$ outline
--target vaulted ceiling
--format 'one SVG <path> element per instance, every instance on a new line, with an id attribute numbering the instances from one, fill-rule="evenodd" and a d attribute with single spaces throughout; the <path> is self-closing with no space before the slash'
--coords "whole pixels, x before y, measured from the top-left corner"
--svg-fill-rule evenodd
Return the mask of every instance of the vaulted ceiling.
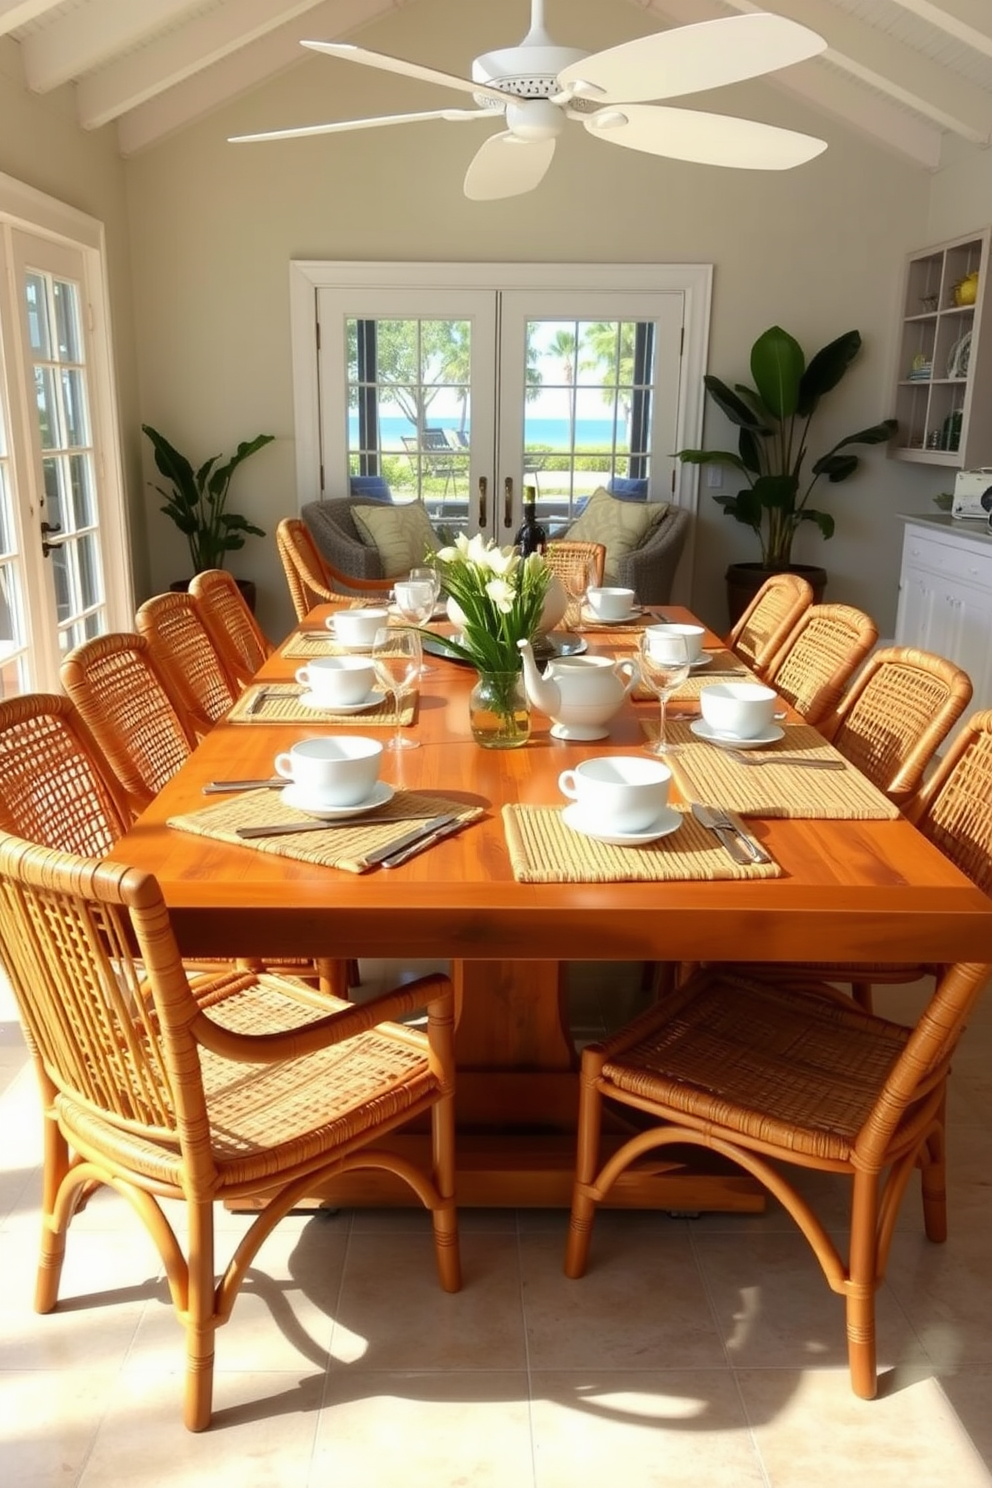
<path id="1" fill-rule="evenodd" d="M 127 156 L 152 145 L 278 73 L 313 57 L 299 46 L 301 39 L 360 40 L 365 25 L 417 0 L 0 0 L 0 32 L 19 44 L 27 87 L 41 94 L 68 84 L 74 88 L 79 125 L 88 130 L 115 123 L 121 152 Z M 766 84 L 791 91 L 817 112 L 832 117 L 926 169 L 938 169 L 945 140 L 953 135 L 980 149 L 992 142 L 992 0 L 718 0 L 607 0 L 620 14 L 618 41 L 641 33 L 750 11 L 769 10 L 805 24 L 826 38 L 825 53 L 768 78 Z M 491 48 L 516 44 L 527 25 L 508 28 L 502 3 L 493 0 Z M 582 46 L 582 37 L 563 24 L 564 7 L 547 4 L 547 30 L 563 45 Z M 335 118 L 332 73 L 339 63 L 328 60 L 328 120 Z M 627 33 L 622 17 L 633 8 L 643 16 Z M 432 64 L 429 44 L 413 61 Z"/>

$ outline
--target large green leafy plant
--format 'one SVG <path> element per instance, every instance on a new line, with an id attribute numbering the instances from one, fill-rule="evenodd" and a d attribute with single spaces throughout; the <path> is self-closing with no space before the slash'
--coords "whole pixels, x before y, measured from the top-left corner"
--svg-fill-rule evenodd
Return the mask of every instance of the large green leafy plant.
<path id="1" fill-rule="evenodd" d="M 151 426 L 143 424 L 142 429 L 153 445 L 156 466 L 160 474 L 172 484 L 170 490 L 155 486 L 167 503 L 160 508 L 186 537 L 194 572 L 223 567 L 226 553 L 242 548 L 247 535 L 265 536 L 264 530 L 252 524 L 242 515 L 226 511 L 226 504 L 232 477 L 244 460 L 275 438 L 271 434 L 260 434 L 250 441 L 240 443 L 235 454 L 223 464 L 216 463 L 223 457 L 214 455 L 197 469 Z"/>
<path id="2" fill-rule="evenodd" d="M 814 522 L 825 539 L 833 536 L 835 525 L 833 516 L 807 504 L 820 477 L 835 485 L 849 478 L 859 466 L 859 456 L 850 452 L 849 446 L 885 444 L 897 430 L 896 420 L 888 419 L 844 438 L 812 463 L 809 475 L 804 473 L 810 424 L 822 397 L 838 384 L 861 349 L 861 333 L 851 329 L 816 353 L 807 366 L 801 344 L 779 326 L 772 326 L 756 340 L 751 350 L 750 367 L 755 388 L 737 384 L 733 390 L 714 375 L 704 377 L 706 392 L 740 432 L 737 452 L 684 449 L 676 454 L 684 463 L 731 466 L 744 476 L 748 485 L 733 495 L 714 495 L 727 514 L 753 529 L 761 543 L 763 565 L 786 568 L 791 562 L 792 541 L 801 522 Z"/>

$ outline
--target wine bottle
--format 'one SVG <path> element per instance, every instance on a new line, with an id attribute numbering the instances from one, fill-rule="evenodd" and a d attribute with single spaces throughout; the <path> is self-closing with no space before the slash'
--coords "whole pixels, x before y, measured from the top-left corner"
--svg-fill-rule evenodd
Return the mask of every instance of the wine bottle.
<path id="1" fill-rule="evenodd" d="M 536 486 L 529 485 L 524 487 L 523 521 L 516 535 L 516 543 L 522 556 L 527 556 L 532 553 L 544 553 L 547 545 L 547 534 L 543 525 L 538 522 L 536 515 Z"/>

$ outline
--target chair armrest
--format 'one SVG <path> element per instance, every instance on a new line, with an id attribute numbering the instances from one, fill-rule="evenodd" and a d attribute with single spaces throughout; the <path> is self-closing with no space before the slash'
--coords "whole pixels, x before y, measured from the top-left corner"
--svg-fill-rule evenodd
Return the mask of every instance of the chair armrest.
<path id="1" fill-rule="evenodd" d="M 617 561 L 618 584 L 633 589 L 640 604 L 663 604 L 669 602 L 676 572 L 687 539 L 691 518 L 690 513 L 685 509 L 672 506 L 641 545 Z"/>

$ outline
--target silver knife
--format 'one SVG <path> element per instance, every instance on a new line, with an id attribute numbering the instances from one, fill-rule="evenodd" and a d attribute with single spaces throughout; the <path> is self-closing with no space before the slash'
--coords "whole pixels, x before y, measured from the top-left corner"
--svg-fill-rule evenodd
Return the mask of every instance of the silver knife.
<path id="1" fill-rule="evenodd" d="M 301 822 L 279 823 L 239 827 L 235 829 L 236 835 L 245 840 L 314 831 L 333 830 L 351 827 L 392 824 L 398 827 L 403 826 L 403 819 L 390 816 L 360 815 L 310 820 Z M 383 847 L 380 853 L 387 855 L 422 835 L 451 820 L 450 812 L 421 825 Z M 380 861 L 377 856 L 371 861 Z"/>
<path id="2" fill-rule="evenodd" d="M 405 848 L 398 851 L 393 848 L 388 857 L 381 859 L 380 864 L 383 868 L 391 869 L 399 866 L 420 852 L 446 837 L 458 831 L 470 823 L 459 817 Z"/>
<path id="3" fill-rule="evenodd" d="M 737 836 L 730 824 L 726 826 L 718 823 L 707 807 L 694 801 L 691 805 L 691 812 L 704 828 L 713 831 L 724 848 L 735 862 L 744 866 L 750 865 L 752 857 L 738 840 Z"/>
<path id="4" fill-rule="evenodd" d="M 441 829 L 460 820 L 457 813 L 445 813 L 434 818 L 417 828 L 413 829 L 403 836 L 365 855 L 364 860 L 368 865 L 384 864 L 396 857 L 405 857 L 408 850 L 434 839 Z"/>
<path id="5" fill-rule="evenodd" d="M 741 827 L 738 822 L 728 811 L 716 808 L 706 808 L 715 828 L 732 832 L 747 851 L 752 860 L 757 863 L 767 863 L 772 861 L 770 857 L 753 836 Z"/>
<path id="6" fill-rule="evenodd" d="M 202 793 L 207 794 L 278 788 L 291 783 L 281 777 L 268 777 L 263 779 L 218 780 L 209 782 L 202 787 Z"/>

